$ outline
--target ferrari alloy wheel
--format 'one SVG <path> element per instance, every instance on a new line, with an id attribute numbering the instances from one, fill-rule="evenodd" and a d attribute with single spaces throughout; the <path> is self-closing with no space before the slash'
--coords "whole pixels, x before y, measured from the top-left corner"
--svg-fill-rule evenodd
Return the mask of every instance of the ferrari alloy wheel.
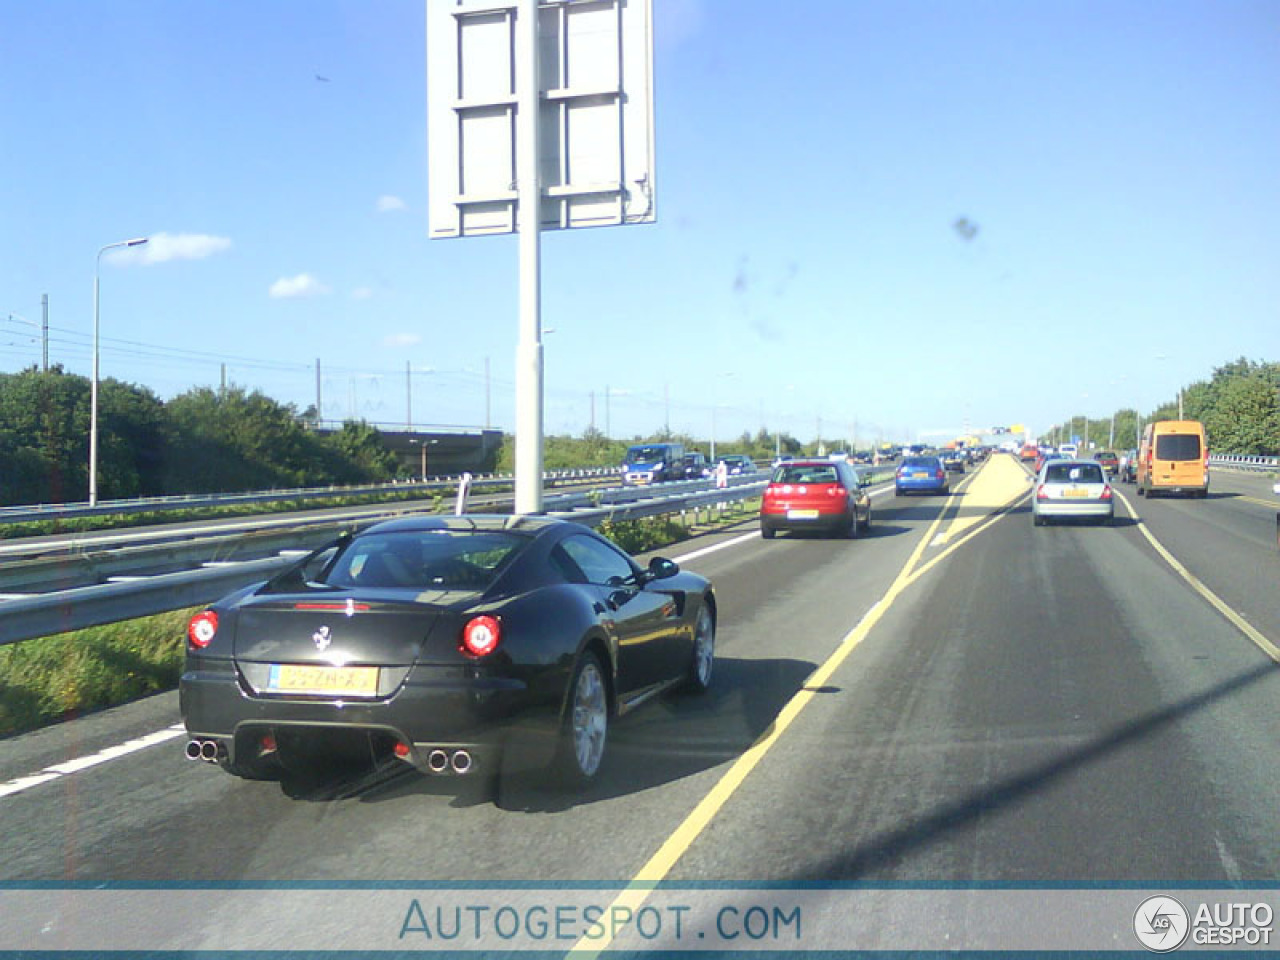
<path id="1" fill-rule="evenodd" d="M 560 766 L 563 777 L 570 786 L 581 786 L 591 781 L 599 771 L 605 753 L 608 725 L 608 700 L 603 673 L 598 656 L 594 652 L 586 651 L 580 660 L 574 673 L 570 688 L 567 712 L 560 750 Z"/>
<path id="2" fill-rule="evenodd" d="M 693 657 L 688 684 L 689 688 L 698 692 L 706 691 L 710 684 L 714 667 L 715 623 L 711 611 L 704 602 L 696 623 L 693 645 Z"/>

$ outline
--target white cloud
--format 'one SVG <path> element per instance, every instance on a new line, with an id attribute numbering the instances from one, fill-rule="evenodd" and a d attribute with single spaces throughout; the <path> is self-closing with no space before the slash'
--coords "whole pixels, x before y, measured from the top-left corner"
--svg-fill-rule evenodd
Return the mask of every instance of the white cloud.
<path id="1" fill-rule="evenodd" d="M 406 204 L 401 198 L 393 195 L 383 195 L 378 198 L 376 206 L 379 212 L 389 212 L 402 210 L 406 209 Z"/>
<path id="2" fill-rule="evenodd" d="M 147 244 L 113 250 L 108 256 L 112 263 L 119 265 L 148 265 L 180 260 L 201 260 L 230 248 L 232 244 L 229 238 L 203 234 L 171 234 L 160 232 L 149 236 Z"/>
<path id="3" fill-rule="evenodd" d="M 370 299 L 374 296 L 374 292 L 372 288 L 365 286 L 354 288 L 350 295 L 351 299 L 356 300 L 366 300 Z"/>
<path id="4" fill-rule="evenodd" d="M 302 298 L 328 294 L 330 289 L 306 272 L 292 277 L 282 277 L 272 284 L 269 291 L 270 297 L 279 299 Z"/>
<path id="5" fill-rule="evenodd" d="M 408 347 L 416 345 L 422 341 L 422 337 L 417 334 L 407 333 L 391 334 L 383 338 L 382 345 L 388 347 L 399 348 Z"/>

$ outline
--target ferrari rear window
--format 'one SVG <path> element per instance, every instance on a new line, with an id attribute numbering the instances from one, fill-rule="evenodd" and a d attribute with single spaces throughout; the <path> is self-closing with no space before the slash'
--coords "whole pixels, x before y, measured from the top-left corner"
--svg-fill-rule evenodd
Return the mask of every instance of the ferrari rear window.
<path id="1" fill-rule="evenodd" d="M 485 590 L 510 559 L 527 540 L 499 532 L 431 530 L 374 534 L 354 539 L 335 560 L 321 582 L 337 587 L 371 587 L 376 588 Z"/>

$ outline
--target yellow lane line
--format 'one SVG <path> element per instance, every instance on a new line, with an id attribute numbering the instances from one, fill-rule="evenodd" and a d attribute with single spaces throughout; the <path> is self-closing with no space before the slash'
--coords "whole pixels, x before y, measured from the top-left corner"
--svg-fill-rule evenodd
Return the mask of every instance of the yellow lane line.
<path id="1" fill-rule="evenodd" d="M 787 729 L 852 652 L 865 638 L 901 593 L 919 577 L 912 570 L 928 546 L 955 498 L 952 493 L 886 592 L 843 639 L 831 656 L 807 678 L 805 684 L 785 705 L 773 723 L 732 765 L 613 901 L 605 915 L 613 915 L 614 908 L 626 908 L 634 913 L 642 906 L 652 890 L 661 882 Z M 575 958 L 594 958 L 610 947 L 612 936 L 594 940 L 584 935 L 570 950 L 569 955 Z M 921 570 L 932 568 L 936 558 Z"/>
<path id="2" fill-rule="evenodd" d="M 1132 518 L 1138 522 L 1138 529 L 1157 552 L 1176 572 L 1212 606 L 1275 662 L 1280 663 L 1280 648 L 1255 628 L 1185 567 L 1154 537 L 1126 497 L 1117 491 L 1117 495 Z"/>
<path id="3" fill-rule="evenodd" d="M 940 543 L 950 542 L 971 527 L 988 519 L 991 515 L 990 511 L 998 511 L 1025 494 L 1028 489 L 1028 477 L 1022 466 L 1003 457 L 987 461 L 975 475 L 972 483 L 966 487 L 961 513 L 973 513 L 968 516 L 956 515 L 948 529 L 939 538 Z M 985 516 L 976 512 L 982 510 L 988 510 Z"/>
<path id="4" fill-rule="evenodd" d="M 1280 507 L 1280 501 L 1270 501 L 1243 495 L 1237 495 L 1236 499 L 1272 508 Z"/>

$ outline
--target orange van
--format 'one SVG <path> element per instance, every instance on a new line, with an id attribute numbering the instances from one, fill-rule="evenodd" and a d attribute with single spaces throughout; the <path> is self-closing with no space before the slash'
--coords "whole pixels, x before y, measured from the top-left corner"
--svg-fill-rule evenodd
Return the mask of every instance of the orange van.
<path id="1" fill-rule="evenodd" d="M 1149 423 L 1144 430 L 1139 450 L 1136 472 L 1137 493 L 1141 495 L 1153 496 L 1165 493 L 1186 493 L 1198 497 L 1206 497 L 1209 485 L 1208 450 L 1204 428 L 1201 422 L 1190 420 L 1168 420 Z"/>

